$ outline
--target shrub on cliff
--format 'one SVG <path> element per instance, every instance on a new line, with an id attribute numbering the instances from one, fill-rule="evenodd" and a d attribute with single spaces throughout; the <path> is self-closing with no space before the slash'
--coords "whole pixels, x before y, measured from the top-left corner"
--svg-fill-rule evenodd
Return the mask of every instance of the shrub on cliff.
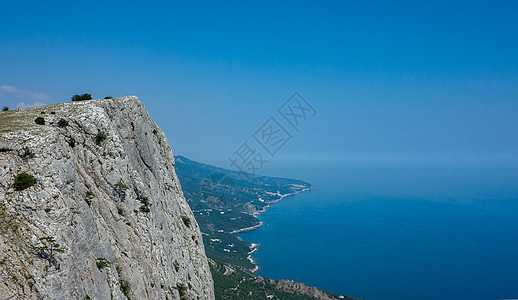
<path id="1" fill-rule="evenodd" d="M 120 288 L 124 296 L 128 299 L 130 299 L 130 295 L 129 295 L 131 287 L 129 282 L 125 280 L 122 280 L 120 283 Z"/>
<path id="2" fill-rule="evenodd" d="M 145 213 L 149 213 L 150 211 L 149 207 L 145 205 L 141 205 L 143 206 L 140 206 L 139 211 Z"/>
<path id="3" fill-rule="evenodd" d="M 5 106 L 2 108 L 2 111 L 9 111 L 9 107 Z"/>
<path id="4" fill-rule="evenodd" d="M 97 145 L 100 145 L 105 139 L 106 141 L 107 135 L 107 134 L 101 131 L 99 131 L 96 136 L 95 140 Z"/>
<path id="5" fill-rule="evenodd" d="M 69 138 L 67 141 L 68 145 L 72 148 L 74 148 L 76 143 L 74 139 L 73 138 Z"/>
<path id="6" fill-rule="evenodd" d="M 34 158 L 35 154 L 27 147 L 26 147 L 22 148 L 22 150 L 23 152 L 19 154 L 19 156 L 25 159 Z"/>
<path id="7" fill-rule="evenodd" d="M 45 125 L 45 121 L 43 117 L 38 117 L 35 119 L 35 123 L 39 125 Z"/>
<path id="8" fill-rule="evenodd" d="M 35 177 L 31 175 L 24 172 L 17 175 L 14 182 L 14 188 L 17 190 L 23 190 L 32 186 L 36 184 L 37 181 Z"/>
<path id="9" fill-rule="evenodd" d="M 92 98 L 91 94 L 87 93 L 80 95 L 76 94 L 71 97 L 72 102 L 73 101 L 76 101 L 91 100 Z"/>
<path id="10" fill-rule="evenodd" d="M 58 122 L 58 126 L 63 128 L 67 126 L 68 126 L 69 122 L 68 121 L 64 119 L 60 119 Z"/>
<path id="11" fill-rule="evenodd" d="M 191 220 L 186 216 L 181 216 L 181 218 L 184 224 L 188 227 L 190 227 L 191 223 Z"/>

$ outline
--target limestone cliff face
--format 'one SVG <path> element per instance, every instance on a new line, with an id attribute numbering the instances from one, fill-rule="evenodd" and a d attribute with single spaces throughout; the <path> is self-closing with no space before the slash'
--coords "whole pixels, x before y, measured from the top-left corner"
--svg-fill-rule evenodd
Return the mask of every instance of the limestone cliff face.
<path id="1" fill-rule="evenodd" d="M 184 197 L 175 171 L 173 154 L 164 134 L 149 116 L 143 104 L 135 97 L 65 103 L 0 113 L 0 299 L 181 299 L 214 299 L 213 284 L 198 225 Z M 25 189 L 13 189 L 16 176 L 24 171 L 37 179 L 36 184 Z M 35 124 L 36 117 L 44 117 L 45 125 Z M 57 126 L 60 119 L 68 121 L 68 126 Z"/>

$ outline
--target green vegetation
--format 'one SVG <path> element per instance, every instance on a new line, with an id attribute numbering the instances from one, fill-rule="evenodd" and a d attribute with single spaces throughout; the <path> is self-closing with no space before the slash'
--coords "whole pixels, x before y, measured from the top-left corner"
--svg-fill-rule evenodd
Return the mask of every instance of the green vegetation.
<path id="1" fill-rule="evenodd" d="M 120 283 L 120 288 L 125 297 L 129 300 L 131 299 L 129 295 L 131 287 L 129 282 L 125 280 L 122 280 Z"/>
<path id="2" fill-rule="evenodd" d="M 116 184 L 113 186 L 117 188 L 128 189 L 128 186 L 123 183 L 122 181 L 123 180 L 119 181 L 120 182 Z"/>
<path id="3" fill-rule="evenodd" d="M 273 299 L 294 300 L 314 300 L 315 298 L 302 294 L 291 291 L 281 291 L 276 288 L 276 282 L 265 278 L 260 277 L 239 268 L 235 268 L 231 274 L 224 275 L 226 270 L 224 265 L 209 259 L 211 271 L 213 276 L 216 299 L 230 299 L 234 300 L 247 299 L 268 299 L 268 296 L 274 296 Z M 338 299 L 338 295 L 329 292 L 325 292 L 329 296 Z M 344 296 L 344 300 L 353 300 L 354 298 Z"/>
<path id="4" fill-rule="evenodd" d="M 93 193 L 91 191 L 87 190 L 85 193 L 85 202 L 89 205 L 91 205 L 93 197 L 94 197 Z"/>
<path id="5" fill-rule="evenodd" d="M 75 140 L 73 138 L 69 138 L 67 141 L 68 145 L 72 148 L 74 148 L 76 144 Z"/>
<path id="6" fill-rule="evenodd" d="M 53 237 L 47 236 L 48 237 L 43 237 L 39 239 L 42 245 L 43 246 L 39 246 L 33 247 L 33 249 L 39 257 L 48 261 L 49 262 L 49 266 L 53 265 L 59 271 L 59 264 L 56 259 L 54 255 L 56 253 L 63 253 L 64 249 L 61 248 L 59 244 L 58 245 Z"/>
<path id="7" fill-rule="evenodd" d="M 85 295 L 84 300 L 93 300 L 88 296 L 90 295 Z"/>
<path id="8" fill-rule="evenodd" d="M 143 205 L 139 208 L 140 213 L 141 212 L 148 213 L 150 212 L 150 208 L 149 207 L 151 204 L 148 197 L 144 196 L 140 201 L 141 201 Z"/>
<path id="9" fill-rule="evenodd" d="M 96 258 L 96 264 L 99 269 L 100 270 L 104 268 L 108 267 L 113 263 L 101 257 L 100 258 Z"/>
<path id="10" fill-rule="evenodd" d="M 54 115 L 57 113 L 54 111 L 53 111 L 49 114 Z"/>
<path id="11" fill-rule="evenodd" d="M 63 128 L 69 125 L 69 122 L 68 121 L 64 119 L 60 119 L 58 122 L 58 126 L 62 128 Z"/>
<path id="12" fill-rule="evenodd" d="M 187 291 L 187 286 L 186 288 L 185 284 L 181 283 L 177 283 L 175 288 L 174 286 L 173 288 L 177 290 L 178 290 L 181 298 L 179 299 L 185 299 L 182 297 L 184 297 Z"/>
<path id="13" fill-rule="evenodd" d="M 5 106 L 3 106 L 2 111 L 9 111 L 9 107 Z"/>
<path id="14" fill-rule="evenodd" d="M 12 212 L 8 212 L 5 207 L 5 204 L 0 202 L 0 234 L 13 237 L 13 233 L 14 234 L 16 235 L 18 231 L 18 227 L 24 222 L 20 220 L 18 214 L 13 214 Z M 0 264 L 5 261 L 5 257 L 4 260 L 0 261 Z"/>
<path id="15" fill-rule="evenodd" d="M 185 226 L 190 227 L 191 224 L 191 220 L 186 216 L 181 216 L 181 218 L 182 220 L 185 225 Z"/>
<path id="16" fill-rule="evenodd" d="M 91 94 L 87 93 L 80 95 L 76 94 L 71 97 L 72 102 L 73 101 L 76 101 L 91 100 L 92 98 Z"/>
<path id="17" fill-rule="evenodd" d="M 107 134 L 101 131 L 99 131 L 96 136 L 95 139 L 96 144 L 99 145 L 104 141 L 106 140 L 107 136 Z"/>
<path id="18" fill-rule="evenodd" d="M 115 184 L 114 187 L 115 191 L 118 195 L 119 197 L 122 201 L 125 199 L 126 193 L 126 189 L 128 189 L 128 186 L 123 183 L 121 179 L 119 182 L 120 183 Z"/>
<path id="19" fill-rule="evenodd" d="M 104 97 L 104 99 L 113 99 L 113 97 L 111 96 L 108 96 Z"/>
<path id="20" fill-rule="evenodd" d="M 45 121 L 43 117 L 38 117 L 35 119 L 35 123 L 39 125 L 45 125 Z"/>
<path id="21" fill-rule="evenodd" d="M 141 205 L 143 206 L 140 206 L 139 211 L 145 213 L 149 213 L 150 211 L 149 207 L 145 205 Z"/>
<path id="22" fill-rule="evenodd" d="M 23 152 L 19 155 L 20 157 L 25 159 L 34 158 L 35 154 L 27 147 L 26 147 L 22 148 L 22 150 Z"/>
<path id="23" fill-rule="evenodd" d="M 250 247 L 251 243 L 241 240 L 237 235 L 228 233 L 216 232 L 212 232 L 202 235 L 206 253 L 208 257 L 213 259 L 218 262 L 242 268 L 249 271 L 255 267 L 248 259 L 248 254 L 251 250 Z"/>
<path id="24" fill-rule="evenodd" d="M 14 183 L 13 185 L 16 190 L 23 190 L 32 186 L 36 184 L 37 181 L 35 177 L 31 175 L 24 172 L 19 174 L 15 177 Z"/>

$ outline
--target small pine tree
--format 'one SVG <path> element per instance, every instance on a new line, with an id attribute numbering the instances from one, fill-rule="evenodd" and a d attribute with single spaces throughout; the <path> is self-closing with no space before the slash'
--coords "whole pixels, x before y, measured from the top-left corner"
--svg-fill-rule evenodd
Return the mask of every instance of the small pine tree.
<path id="1" fill-rule="evenodd" d="M 19 174 L 18 174 L 15 179 L 13 185 L 16 190 L 23 190 L 32 186 L 36 184 L 37 181 L 35 177 L 31 175 L 24 172 Z"/>
<path id="2" fill-rule="evenodd" d="M 64 119 L 60 119 L 58 122 L 58 126 L 62 128 L 66 127 L 66 125 L 67 127 L 69 123 L 68 121 Z"/>
<path id="3" fill-rule="evenodd" d="M 99 131 L 96 136 L 95 140 L 97 145 L 100 145 L 105 139 L 106 141 L 107 135 L 107 134 L 101 131 Z"/>
<path id="4" fill-rule="evenodd" d="M 35 119 L 35 123 L 39 125 L 45 125 L 45 121 L 43 117 L 38 117 Z"/>
<path id="5" fill-rule="evenodd" d="M 91 94 L 87 93 L 81 95 L 77 94 L 73 95 L 71 98 L 72 101 L 76 101 L 91 100 L 92 98 Z"/>

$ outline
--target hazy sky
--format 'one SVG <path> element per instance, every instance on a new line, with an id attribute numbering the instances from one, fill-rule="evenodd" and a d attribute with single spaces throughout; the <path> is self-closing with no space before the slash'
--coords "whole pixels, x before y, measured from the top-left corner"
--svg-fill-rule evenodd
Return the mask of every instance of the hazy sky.
<path id="1" fill-rule="evenodd" d="M 68 101 L 72 94 L 90 92 L 94 97 L 136 95 L 142 100 L 155 120 L 165 131 L 175 154 L 181 154 L 197 160 L 224 165 L 228 157 L 246 141 L 253 143 L 253 133 L 272 116 L 279 119 L 277 109 L 296 90 L 318 111 L 315 116 L 304 121 L 298 132 L 288 127 L 293 138 L 280 149 L 272 161 L 346 161 L 444 163 L 460 162 L 517 163 L 518 157 L 518 1 L 431 1 L 427 3 L 401 2 L 295 1 L 291 2 L 269 1 L 202 2 L 142 1 L 105 2 L 101 1 L 1 1 L 0 20 L 0 104 L 11 108 Z"/>

